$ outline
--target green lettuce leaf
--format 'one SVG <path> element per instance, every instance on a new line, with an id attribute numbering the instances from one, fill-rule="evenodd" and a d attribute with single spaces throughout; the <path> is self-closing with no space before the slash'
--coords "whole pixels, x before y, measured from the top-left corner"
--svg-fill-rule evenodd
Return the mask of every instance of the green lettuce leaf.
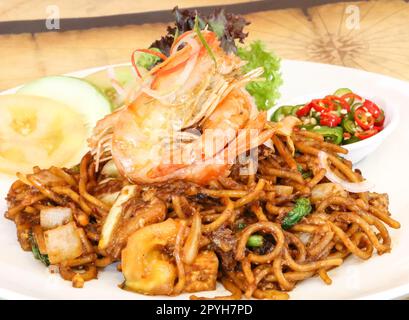
<path id="1" fill-rule="evenodd" d="M 249 83 L 246 87 L 247 91 L 254 97 L 256 104 L 260 110 L 269 110 L 280 96 L 278 88 L 283 84 L 280 72 L 280 59 L 272 52 L 266 50 L 264 44 L 260 41 L 255 41 L 248 46 L 250 47 L 238 48 L 237 55 L 243 60 L 247 61 L 247 63 L 243 68 L 243 72 L 247 73 L 248 72 L 259 67 L 264 67 L 264 73 L 262 77 L 266 80 L 262 81 L 256 81 Z"/>
<path id="2" fill-rule="evenodd" d="M 154 55 L 147 53 L 141 53 L 141 54 L 138 58 L 136 63 L 137 65 L 146 69 L 149 70 L 158 62 L 160 61 L 160 58 Z M 149 48 L 153 51 L 160 52 L 160 50 L 156 48 Z"/>

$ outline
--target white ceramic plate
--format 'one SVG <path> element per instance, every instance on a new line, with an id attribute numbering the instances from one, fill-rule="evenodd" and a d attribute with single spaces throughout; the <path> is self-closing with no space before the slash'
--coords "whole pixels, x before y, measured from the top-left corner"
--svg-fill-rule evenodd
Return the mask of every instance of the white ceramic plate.
<path id="1" fill-rule="evenodd" d="M 278 104 L 285 104 L 297 97 L 314 95 L 318 92 L 332 92 L 339 87 L 348 87 L 357 92 L 369 92 L 392 105 L 400 112 L 401 120 L 398 127 L 375 152 L 358 164 L 366 178 L 375 183 L 377 192 L 387 192 L 390 196 L 390 209 L 394 217 L 402 223 L 401 230 L 391 230 L 393 248 L 392 253 L 374 257 L 368 261 L 362 261 L 354 257 L 349 257 L 344 265 L 329 272 L 334 282 L 331 286 L 324 285 L 319 278 L 313 278 L 298 284 L 290 294 L 291 299 L 391 299 L 409 296 L 409 256 L 408 252 L 409 242 L 409 196 L 407 195 L 409 147 L 409 83 L 383 76 L 352 69 L 320 64 L 294 61 L 284 61 L 282 67 L 284 85 L 281 89 L 282 98 Z M 112 267 L 99 273 L 99 279 L 86 283 L 84 289 L 74 289 L 69 282 L 64 281 L 57 275 L 51 275 L 41 263 L 33 259 L 32 254 L 21 250 L 16 238 L 15 224 L 0 216 L 0 242 L 2 246 L 0 253 L 0 297 L 8 299 L 28 298 L 51 299 L 153 299 L 151 297 L 135 294 L 121 290 L 117 287 L 123 280 L 122 275 Z M 4 212 L 6 208 L 5 196 L 10 184 L 10 179 L 0 178 L 0 213 Z M 71 74 L 82 77 L 99 68 Z M 224 294 L 220 287 L 216 295 Z M 209 292 L 205 296 L 213 296 L 216 292 Z M 187 294 L 177 298 L 188 298 Z"/>

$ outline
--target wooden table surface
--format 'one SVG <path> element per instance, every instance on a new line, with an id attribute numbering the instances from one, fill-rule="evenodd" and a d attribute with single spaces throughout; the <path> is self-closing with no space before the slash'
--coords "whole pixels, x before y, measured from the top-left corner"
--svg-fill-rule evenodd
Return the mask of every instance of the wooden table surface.
<path id="1" fill-rule="evenodd" d="M 307 5 L 323 1 L 298 1 L 303 8 L 296 8 L 297 1 L 217 0 L 206 1 L 190 0 L 167 1 L 163 0 L 133 0 L 111 1 L 85 0 L 55 0 L 51 2 L 58 8 L 61 18 L 61 29 L 57 32 L 31 32 L 30 26 L 43 24 L 51 9 L 47 0 L 10 0 L 0 2 L 0 91 L 42 76 L 65 73 L 87 68 L 109 64 L 128 62 L 133 49 L 145 47 L 165 33 L 167 22 L 158 21 L 163 15 L 164 10 L 169 10 L 178 3 L 180 7 L 212 6 L 224 5 L 245 6 L 251 10 L 263 7 L 262 11 L 246 14 L 246 18 L 252 22 L 248 29 L 250 39 L 261 39 L 282 58 L 313 61 L 347 66 L 385 74 L 405 80 L 409 80 L 409 2 L 401 0 L 376 0 L 353 2 L 340 2 L 311 6 Z M 131 21 L 125 16 L 119 16 L 119 25 L 78 30 L 66 30 L 65 25 L 69 22 L 72 29 L 73 23 L 72 18 L 82 18 L 92 24 L 93 18 L 119 15 L 136 14 L 131 24 L 122 25 L 121 21 Z M 146 16 L 155 23 L 140 23 L 146 21 Z"/>

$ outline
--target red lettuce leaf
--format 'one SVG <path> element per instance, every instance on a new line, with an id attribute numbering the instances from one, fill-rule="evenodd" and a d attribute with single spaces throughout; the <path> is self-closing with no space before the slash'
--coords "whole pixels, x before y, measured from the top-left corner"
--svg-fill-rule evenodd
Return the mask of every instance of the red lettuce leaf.
<path id="1" fill-rule="evenodd" d="M 158 48 L 163 53 L 168 56 L 176 34 L 181 34 L 189 30 L 193 30 L 196 17 L 198 15 L 200 29 L 204 29 L 207 25 L 210 31 L 214 31 L 218 36 L 221 43 L 221 47 L 228 53 L 232 52 L 237 53 L 236 39 L 237 40 L 242 43 L 249 34 L 243 32 L 244 27 L 249 24 L 244 17 L 230 13 L 226 13 L 223 9 L 217 9 L 207 16 L 199 13 L 196 10 L 180 9 L 176 6 L 172 11 L 175 17 L 175 24 L 172 26 L 168 26 L 166 35 L 152 43 L 150 47 Z"/>

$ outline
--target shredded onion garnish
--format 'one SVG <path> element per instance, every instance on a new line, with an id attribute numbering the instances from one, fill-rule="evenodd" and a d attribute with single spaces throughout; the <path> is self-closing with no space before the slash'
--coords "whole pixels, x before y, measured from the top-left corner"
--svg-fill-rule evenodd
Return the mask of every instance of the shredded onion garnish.
<path id="1" fill-rule="evenodd" d="M 192 219 L 192 223 L 189 234 L 183 249 L 183 257 L 184 263 L 188 264 L 189 265 L 193 263 L 197 256 L 199 251 L 199 244 L 201 233 L 201 226 L 202 228 L 201 218 L 200 214 L 196 211 Z"/>
<path id="2" fill-rule="evenodd" d="M 114 69 L 111 67 L 107 69 L 107 74 L 110 80 L 112 86 L 118 94 L 118 95 L 122 95 L 126 92 L 125 91 L 123 87 L 119 82 L 116 77 Z"/>
<path id="3" fill-rule="evenodd" d="M 199 43 L 192 37 L 187 37 L 182 41 L 187 44 L 191 47 L 191 54 L 184 68 L 176 82 L 176 89 L 175 89 L 168 93 L 160 93 L 156 90 L 150 88 L 151 83 L 147 83 L 143 86 L 142 91 L 148 95 L 160 101 L 165 104 L 171 105 L 175 100 L 177 91 L 182 88 L 189 78 L 196 64 L 200 47 Z M 178 48 L 179 44 L 174 47 Z"/>
<path id="4" fill-rule="evenodd" d="M 274 149 L 275 151 L 274 146 L 271 139 L 267 140 L 266 143 L 265 141 L 263 145 L 270 149 L 274 151 Z"/>
<path id="5" fill-rule="evenodd" d="M 322 151 L 318 152 L 318 156 L 320 167 L 326 170 L 325 176 L 332 182 L 338 184 L 345 190 L 352 193 L 362 193 L 370 190 L 375 186 L 367 180 L 355 183 L 349 182 L 339 177 L 333 172 L 329 166 L 327 161 L 328 157 L 328 154 Z"/>
<path id="6" fill-rule="evenodd" d="M 191 31 L 183 34 L 179 37 L 176 39 L 170 51 L 170 56 L 171 56 L 178 51 L 179 47 L 184 43 L 190 39 L 194 37 L 194 35 L 193 31 Z"/>
<path id="7" fill-rule="evenodd" d="M 196 64 L 200 47 L 196 40 L 194 38 L 190 38 L 185 42 L 191 46 L 192 53 L 191 51 L 191 56 L 186 64 L 186 65 L 177 82 L 181 87 L 185 84 L 192 72 L 194 67 Z"/>

